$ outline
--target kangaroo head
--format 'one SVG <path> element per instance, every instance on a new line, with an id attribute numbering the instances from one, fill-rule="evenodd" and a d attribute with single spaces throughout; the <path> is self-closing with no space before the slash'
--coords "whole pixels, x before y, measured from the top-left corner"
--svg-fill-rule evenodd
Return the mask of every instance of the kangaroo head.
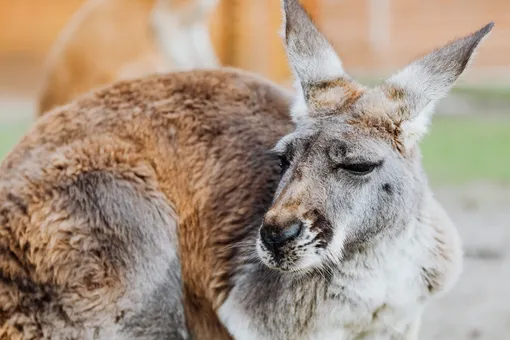
<path id="1" fill-rule="evenodd" d="M 353 81 L 344 71 L 340 60 L 327 40 L 318 30 L 297 0 L 284 0 L 284 37 L 288 58 L 295 75 L 298 94 L 291 114 L 296 126 L 295 131 L 280 140 L 274 150 L 281 158 L 282 176 L 272 204 L 265 216 L 257 243 L 257 251 L 263 262 L 270 267 L 288 271 L 308 270 L 338 263 L 350 252 L 374 243 L 380 237 L 387 237 L 399 233 L 418 215 L 424 191 L 427 184 L 423 174 L 417 142 L 426 131 L 435 102 L 445 95 L 465 68 L 482 38 L 492 29 L 492 23 L 471 35 L 458 39 L 412 63 L 377 87 L 367 88 Z"/>

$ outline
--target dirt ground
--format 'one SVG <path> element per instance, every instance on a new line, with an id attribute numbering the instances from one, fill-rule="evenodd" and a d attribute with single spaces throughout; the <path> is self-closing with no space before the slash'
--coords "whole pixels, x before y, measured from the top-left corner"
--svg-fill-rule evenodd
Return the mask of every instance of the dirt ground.
<path id="1" fill-rule="evenodd" d="M 448 294 L 433 303 L 425 312 L 420 339 L 448 340 L 473 339 L 496 340 L 510 339 L 510 189 L 510 185 L 482 184 L 478 183 L 458 188 L 439 187 L 434 190 L 438 199 L 445 207 L 456 224 L 464 243 L 465 258 L 464 271 L 456 287 Z"/>

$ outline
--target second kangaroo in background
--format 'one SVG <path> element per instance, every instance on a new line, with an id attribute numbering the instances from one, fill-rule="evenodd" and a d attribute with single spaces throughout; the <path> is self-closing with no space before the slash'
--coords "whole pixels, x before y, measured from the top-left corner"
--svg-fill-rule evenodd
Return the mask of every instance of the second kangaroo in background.
<path id="1" fill-rule="evenodd" d="M 209 36 L 208 20 L 212 11 L 217 6 L 218 0 L 87 0 L 60 34 L 49 55 L 38 104 L 38 116 L 57 106 L 70 102 L 77 96 L 93 89 L 122 79 L 135 78 L 149 74 L 197 68 L 212 68 L 220 66 Z"/>

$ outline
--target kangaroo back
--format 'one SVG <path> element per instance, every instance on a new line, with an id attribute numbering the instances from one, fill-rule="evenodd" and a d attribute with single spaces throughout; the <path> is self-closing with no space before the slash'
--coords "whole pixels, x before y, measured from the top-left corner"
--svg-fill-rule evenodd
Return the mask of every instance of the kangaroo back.
<path id="1" fill-rule="evenodd" d="M 55 107 L 69 102 L 78 95 L 119 79 L 136 78 L 147 74 L 202 67 L 214 67 L 218 65 L 213 47 L 209 39 L 207 22 L 211 11 L 214 7 L 216 0 L 192 0 L 188 1 L 162 0 L 88 0 L 64 29 L 50 52 L 39 98 L 39 115 Z"/>
<path id="2" fill-rule="evenodd" d="M 290 99 L 286 92 L 254 76 L 226 70 L 195 70 L 120 82 L 84 96 L 49 112 L 38 120 L 32 130 L 0 165 L 0 339 L 32 340 L 47 339 L 144 340 L 187 339 L 186 328 L 196 339 L 229 339 L 228 333 L 219 321 L 216 311 L 228 294 L 236 261 L 241 259 L 236 243 L 244 244 L 246 235 L 256 233 L 263 213 L 269 204 L 278 176 L 277 160 L 267 152 L 281 136 L 292 129 L 287 113 Z"/>

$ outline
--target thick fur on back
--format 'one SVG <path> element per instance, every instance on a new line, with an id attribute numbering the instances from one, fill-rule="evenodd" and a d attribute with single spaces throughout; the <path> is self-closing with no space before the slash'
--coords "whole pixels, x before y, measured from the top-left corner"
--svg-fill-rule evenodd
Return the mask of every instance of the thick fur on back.
<path id="1" fill-rule="evenodd" d="M 230 291 L 240 254 L 234 245 L 255 237 L 261 220 L 278 180 L 278 164 L 267 152 L 280 137 L 292 129 L 288 116 L 289 96 L 278 88 L 256 77 L 236 71 L 193 71 L 120 83 L 83 97 L 69 105 L 53 110 L 43 117 L 3 162 L 0 171 L 0 339 L 163 339 L 186 338 L 184 315 L 191 334 L 204 339 L 230 338 L 215 313 Z M 184 311 L 181 302 L 180 268 L 182 268 Z"/>
<path id="2" fill-rule="evenodd" d="M 207 23 L 210 12 L 215 6 L 216 0 L 87 0 L 64 29 L 50 52 L 39 97 L 39 115 L 55 107 L 69 102 L 77 96 L 93 89 L 113 82 L 117 80 L 139 77 L 154 73 L 198 67 L 214 67 L 218 65 L 214 51 L 207 35 Z"/>

